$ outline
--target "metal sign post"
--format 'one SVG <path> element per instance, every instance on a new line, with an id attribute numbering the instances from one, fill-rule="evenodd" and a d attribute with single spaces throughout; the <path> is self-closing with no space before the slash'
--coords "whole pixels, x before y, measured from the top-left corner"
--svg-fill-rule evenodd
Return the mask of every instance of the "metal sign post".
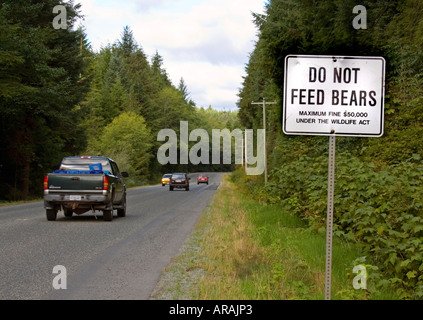
<path id="1" fill-rule="evenodd" d="M 336 136 L 330 136 L 329 139 L 329 149 L 328 172 L 328 186 L 327 209 L 327 217 L 326 240 L 326 255 L 325 278 L 325 300 L 331 300 L 331 280 L 332 258 L 332 243 L 333 227 L 334 205 L 334 196 L 335 174 L 335 162 L 336 140 Z"/>

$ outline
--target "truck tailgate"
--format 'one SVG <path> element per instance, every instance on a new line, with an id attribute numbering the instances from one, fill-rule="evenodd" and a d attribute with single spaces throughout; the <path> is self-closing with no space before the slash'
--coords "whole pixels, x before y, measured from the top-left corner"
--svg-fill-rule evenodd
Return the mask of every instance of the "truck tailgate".
<path id="1" fill-rule="evenodd" d="M 64 190 L 73 191 L 77 192 L 80 191 L 103 190 L 103 180 L 104 174 L 48 174 L 48 186 L 50 191 L 58 190 Z"/>

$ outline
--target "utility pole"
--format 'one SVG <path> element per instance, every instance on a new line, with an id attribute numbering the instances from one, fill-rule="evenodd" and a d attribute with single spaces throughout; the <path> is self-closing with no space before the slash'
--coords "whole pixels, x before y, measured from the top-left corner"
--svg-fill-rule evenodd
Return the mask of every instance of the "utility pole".
<path id="1" fill-rule="evenodd" d="M 265 99 L 264 97 L 262 102 L 252 102 L 252 104 L 257 105 L 262 105 L 263 111 L 263 120 L 264 138 L 264 157 L 265 171 L 264 173 L 265 177 L 265 184 L 267 184 L 267 161 L 266 142 L 266 104 L 270 104 L 269 105 L 273 104 L 277 104 L 277 102 L 266 102 Z"/>
<path id="2" fill-rule="evenodd" d="M 243 136 L 242 137 L 242 165 L 244 168 L 244 165 L 247 166 L 247 159 L 246 152 L 247 148 L 246 143 L 246 130 L 242 131 Z"/>
<path id="3" fill-rule="evenodd" d="M 245 172 L 247 172 L 247 147 L 246 130 L 245 130 L 241 132 L 244 134 L 243 135 L 242 140 L 242 166 L 245 167 Z"/>

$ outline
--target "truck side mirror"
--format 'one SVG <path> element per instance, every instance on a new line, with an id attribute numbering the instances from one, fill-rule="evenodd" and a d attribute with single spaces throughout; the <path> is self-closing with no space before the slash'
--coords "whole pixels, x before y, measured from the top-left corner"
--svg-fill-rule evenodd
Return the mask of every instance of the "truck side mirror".
<path id="1" fill-rule="evenodd" d="M 121 176 L 124 178 L 128 178 L 129 176 L 128 172 L 121 172 Z"/>

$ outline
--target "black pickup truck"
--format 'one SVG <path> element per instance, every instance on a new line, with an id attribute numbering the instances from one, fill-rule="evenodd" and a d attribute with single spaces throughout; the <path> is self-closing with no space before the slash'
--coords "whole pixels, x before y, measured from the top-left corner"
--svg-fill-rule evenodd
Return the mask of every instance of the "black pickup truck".
<path id="1" fill-rule="evenodd" d="M 96 209 L 103 212 L 103 220 L 108 221 L 113 220 L 113 210 L 117 209 L 118 218 L 126 216 L 126 187 L 122 178 L 129 177 L 126 172 L 120 173 L 117 165 L 112 159 L 98 156 L 75 156 L 63 158 L 59 169 L 51 173 L 47 174 L 44 178 L 44 206 L 46 210 L 47 220 L 52 221 L 56 220 L 58 210 L 63 210 L 65 216 L 70 217 L 74 214 L 80 215 L 90 210 L 95 214 Z"/>

